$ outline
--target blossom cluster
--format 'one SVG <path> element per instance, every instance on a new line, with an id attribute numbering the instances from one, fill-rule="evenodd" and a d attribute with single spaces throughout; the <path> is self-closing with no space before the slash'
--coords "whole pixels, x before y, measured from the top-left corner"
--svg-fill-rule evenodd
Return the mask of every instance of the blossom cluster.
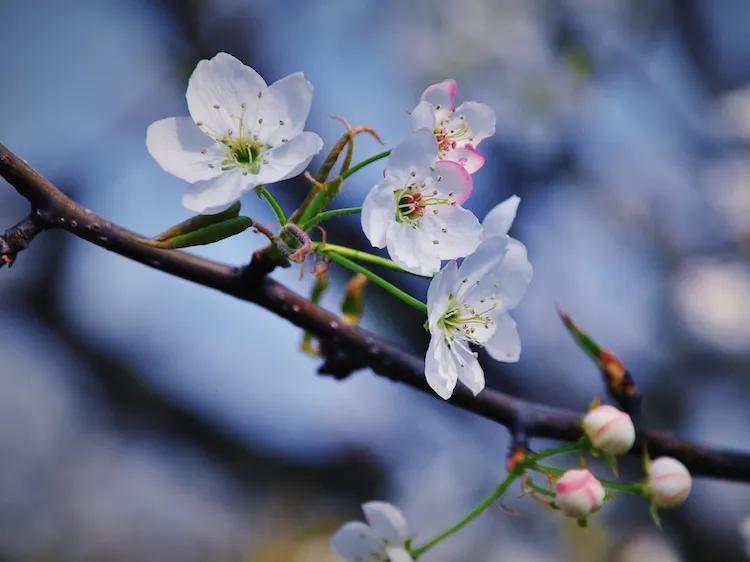
<path id="1" fill-rule="evenodd" d="M 521 342 L 510 311 L 519 304 L 533 275 L 524 244 L 508 236 L 520 199 L 514 195 L 493 209 L 482 222 L 464 206 L 473 189 L 472 175 L 484 165 L 486 159 L 477 149 L 480 142 L 495 133 L 495 113 L 488 105 L 469 100 L 456 106 L 457 85 L 452 79 L 428 86 L 410 115 L 411 134 L 391 150 L 381 181 L 369 191 L 362 205 L 361 225 L 372 246 L 386 249 L 393 262 L 408 272 L 431 277 L 427 301 L 428 323 L 431 339 L 426 356 L 426 380 L 443 399 L 449 398 L 459 380 L 475 394 L 485 387 L 484 373 L 471 346 L 483 346 L 496 361 L 518 362 Z M 185 208 L 204 215 L 214 215 L 228 210 L 246 193 L 267 184 L 281 181 L 301 174 L 324 145 L 318 134 L 303 130 L 312 104 L 313 87 L 301 72 L 289 75 L 268 86 L 259 74 L 229 54 L 219 53 L 211 59 L 200 61 L 189 80 L 186 96 L 190 117 L 164 118 L 148 127 L 146 145 L 151 154 L 164 170 L 191 183 L 182 198 Z M 283 224 L 284 232 L 299 228 Z"/>
<path id="2" fill-rule="evenodd" d="M 679 460 L 669 457 L 660 457 L 654 460 L 647 459 L 645 466 L 646 476 L 644 480 L 629 485 L 599 479 L 587 468 L 579 468 L 562 471 L 536 462 L 536 456 L 527 452 L 512 456 L 510 464 L 514 472 L 508 478 L 520 475 L 525 490 L 543 504 L 585 524 L 588 517 L 599 510 L 612 495 L 606 490 L 625 491 L 643 496 L 650 502 L 654 518 L 658 509 L 675 507 L 685 501 L 691 491 L 692 479 L 686 467 Z M 416 559 L 425 549 L 412 547 L 413 536 L 409 532 L 405 517 L 395 506 L 384 502 L 370 502 L 362 506 L 367 524 L 360 522 L 347 522 L 332 537 L 332 548 L 348 562 L 402 562 Z M 609 405 L 592 407 L 580 422 L 585 437 L 577 447 L 560 449 L 570 452 L 582 447 L 589 447 L 594 454 L 619 455 L 627 453 L 635 444 L 635 429 L 630 415 Z M 534 483 L 527 471 L 539 473 L 548 478 L 553 485 L 551 490 Z M 468 522 L 483 510 L 476 509 L 462 522 Z M 552 456 L 553 450 L 540 454 L 539 458 Z M 483 502 L 484 510 L 491 504 Z M 517 470 L 521 464 L 524 470 Z"/>
<path id="3" fill-rule="evenodd" d="M 251 68 L 224 52 L 199 62 L 189 80 L 186 96 L 190 116 L 162 119 L 149 126 L 145 144 L 162 169 L 190 183 L 183 197 L 184 207 L 200 215 L 171 228 L 150 241 L 159 247 L 173 248 L 214 242 L 253 226 L 268 237 L 285 261 L 302 262 L 313 251 L 372 279 L 401 299 L 426 312 L 430 341 L 425 360 L 426 383 L 443 399 L 450 399 L 459 380 L 475 395 L 486 386 L 476 347 L 483 347 L 491 358 L 505 362 L 519 361 L 522 343 L 510 312 L 519 305 L 534 275 L 524 244 L 509 235 L 521 199 L 513 195 L 494 207 L 481 221 L 466 205 L 473 191 L 473 176 L 487 160 L 477 146 L 495 133 L 495 113 L 488 105 L 470 100 L 456 105 L 457 87 L 453 79 L 427 86 L 410 115 L 410 133 L 391 150 L 359 163 L 353 171 L 387 156 L 382 180 L 370 189 L 361 208 L 324 210 L 342 183 L 351 161 L 355 132 L 351 127 L 329 156 L 306 199 L 289 218 L 264 186 L 300 175 L 324 146 L 318 134 L 304 130 L 312 101 L 313 87 L 301 72 L 292 74 L 269 85 Z M 421 547 L 414 548 L 405 517 L 396 507 L 381 501 L 362 505 L 366 522 L 347 522 L 332 538 L 333 549 L 349 562 L 404 562 L 412 560 L 460 528 L 499 498 L 515 478 L 520 478 L 525 490 L 548 506 L 583 522 L 609 499 L 608 489 L 635 493 L 648 498 L 655 518 L 657 509 L 676 506 L 685 500 L 691 489 L 691 476 L 681 462 L 668 456 L 646 461 L 644 481 L 627 485 L 600 480 L 585 467 L 565 471 L 540 464 L 537 459 L 586 448 L 615 467 L 615 457 L 631 450 L 637 434 L 630 415 L 610 405 L 595 405 L 580 422 L 584 437 L 577 444 L 535 456 L 523 447 L 498 491 L 457 525 Z M 389 259 L 341 246 L 327 254 L 327 241 L 312 242 L 311 228 L 330 217 L 361 211 L 361 226 L 372 247 L 388 251 Z M 431 278 L 425 303 L 420 302 L 337 251 L 376 264 Z M 239 216 L 239 198 L 254 189 L 264 197 L 276 214 L 281 230 L 277 235 L 248 218 Z M 358 280 L 347 289 L 346 321 L 356 323 L 362 308 L 362 282 Z M 350 148 L 339 176 L 331 183 L 324 182 L 348 142 Z M 551 489 L 532 482 L 530 471 L 546 476 Z M 319 276 L 312 297 L 314 303 L 328 282 Z"/>
<path id="4" fill-rule="evenodd" d="M 362 227 L 373 247 L 386 248 L 391 259 L 408 271 L 433 277 L 427 295 L 428 323 L 431 339 L 426 356 L 425 371 L 428 384 L 442 399 L 450 398 L 459 380 L 476 395 L 485 387 L 484 375 L 472 345 L 484 347 L 492 358 L 506 362 L 518 361 L 521 349 L 520 337 L 509 312 L 519 304 L 531 280 L 533 272 L 524 244 L 508 236 L 520 201 L 515 195 L 496 206 L 481 222 L 464 205 L 474 189 L 471 175 L 482 167 L 486 158 L 476 150 L 477 145 L 495 132 L 495 113 L 488 105 L 472 101 L 455 104 L 457 89 L 455 80 L 446 80 L 428 87 L 411 113 L 412 134 L 394 148 L 385 168 L 383 181 L 371 189 L 363 204 Z M 444 259 L 450 261 L 440 269 Z M 460 266 L 455 260 L 464 258 Z"/>

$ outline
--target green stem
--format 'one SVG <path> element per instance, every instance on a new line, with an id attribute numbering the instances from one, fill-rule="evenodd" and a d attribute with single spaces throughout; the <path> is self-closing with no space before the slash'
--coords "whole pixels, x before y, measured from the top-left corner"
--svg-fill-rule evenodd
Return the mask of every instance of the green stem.
<path id="1" fill-rule="evenodd" d="M 333 261 L 346 268 L 357 273 L 361 273 L 371 281 L 424 314 L 427 314 L 427 308 L 426 304 L 410 295 L 371 271 L 355 262 L 335 252 L 327 251 L 322 253 Z"/>
<path id="2" fill-rule="evenodd" d="M 305 231 L 309 230 L 312 226 L 329 219 L 345 215 L 357 214 L 362 212 L 362 207 L 351 207 L 349 208 L 343 208 L 326 211 L 319 213 L 304 224 L 300 225 L 300 228 Z"/>
<path id="3" fill-rule="evenodd" d="M 579 440 L 574 443 L 569 444 L 558 447 L 545 450 L 535 454 L 533 456 L 534 461 L 542 460 L 554 456 L 578 451 L 585 447 L 587 443 L 586 437 L 582 436 Z"/>
<path id="4" fill-rule="evenodd" d="M 526 457 L 520 461 L 493 492 L 483 500 L 470 512 L 455 524 L 439 534 L 420 547 L 411 550 L 411 554 L 415 559 L 444 540 L 462 529 L 485 511 L 505 493 L 515 479 L 522 475 L 528 467 L 543 473 L 548 467 L 553 474 L 558 469 L 537 464 L 538 460 L 558 455 L 578 451 L 587 445 L 586 437 L 582 437 L 574 443 L 554 448 Z M 535 491 L 548 496 L 554 497 L 554 492 L 529 480 L 528 483 Z M 623 491 L 630 485 L 607 482 L 609 484 L 616 484 L 611 488 Z"/>
<path id="5" fill-rule="evenodd" d="M 389 259 L 345 246 L 325 243 L 316 243 L 313 248 L 320 253 L 334 252 L 342 256 L 355 260 L 376 265 L 402 273 L 406 273 L 420 277 L 427 277 L 404 269 L 394 262 Z"/>
<path id="6" fill-rule="evenodd" d="M 283 226 L 287 223 L 287 218 L 281 206 L 276 198 L 262 185 L 256 187 L 256 190 L 259 196 L 263 197 L 268 203 L 274 212 L 280 225 Z"/>
<path id="7" fill-rule="evenodd" d="M 388 156 L 390 154 L 390 150 L 375 155 L 349 168 L 343 172 L 337 177 L 325 184 L 325 188 L 317 192 L 309 202 L 303 203 L 302 210 L 298 219 L 298 224 L 307 224 L 315 216 L 328 205 L 333 198 L 337 195 L 343 184 L 344 180 L 354 173 L 370 164 Z"/>
<path id="8" fill-rule="evenodd" d="M 484 512 L 490 507 L 507 491 L 510 486 L 521 474 L 524 469 L 520 466 L 516 466 L 506 477 L 491 494 L 484 499 L 470 512 L 455 524 L 433 538 L 423 545 L 412 550 L 411 553 L 415 559 L 447 538 L 458 532 Z"/>
<path id="9" fill-rule="evenodd" d="M 617 491 L 637 495 L 643 495 L 643 487 L 641 483 L 624 483 L 608 480 L 598 479 L 603 487 Z M 536 463 L 529 466 L 529 468 L 541 473 L 561 477 L 568 470 Z"/>
<path id="10" fill-rule="evenodd" d="M 526 486 L 532 489 L 536 492 L 543 495 L 551 497 L 555 497 L 556 493 L 552 490 L 536 483 L 529 477 L 525 482 Z"/>
<path id="11" fill-rule="evenodd" d="M 365 167 L 377 161 L 389 156 L 392 150 L 387 150 L 380 153 L 374 155 L 358 163 L 344 171 L 341 175 L 343 178 L 347 178 L 356 172 Z"/>

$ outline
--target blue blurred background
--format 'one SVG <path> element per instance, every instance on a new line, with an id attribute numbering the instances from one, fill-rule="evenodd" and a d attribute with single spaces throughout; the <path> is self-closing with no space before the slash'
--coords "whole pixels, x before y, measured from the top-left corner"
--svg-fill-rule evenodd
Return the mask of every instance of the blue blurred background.
<path id="1" fill-rule="evenodd" d="M 488 102 L 498 114 L 497 136 L 481 144 L 489 162 L 475 177 L 474 195 L 467 205 L 480 216 L 511 193 L 523 199 L 512 234 L 526 243 L 536 272 L 529 293 L 515 315 L 525 344 L 522 360 L 515 366 L 486 365 L 489 386 L 582 411 L 601 386 L 598 374 L 569 338 L 555 315 L 556 302 L 626 361 L 646 397 L 644 423 L 699 441 L 748 449 L 750 445 L 750 6 L 746 0 L 571 0 L 362 1 L 120 0 L 0 0 L 0 140 L 87 207 L 138 232 L 154 233 L 188 216 L 179 204 L 183 183 L 160 170 L 144 148 L 146 126 L 159 118 L 187 114 L 184 94 L 189 74 L 199 59 L 227 50 L 258 70 L 270 82 L 301 69 L 316 86 L 309 127 L 333 144 L 341 129 L 331 114 L 376 127 L 390 147 L 408 132 L 408 114 L 425 85 L 452 76 L 459 82 L 459 98 Z M 12 269 L 0 271 L 0 560 L 334 561 L 327 538 L 346 519 L 360 518 L 359 502 L 382 498 L 401 506 L 421 540 L 444 528 L 490 490 L 501 477 L 508 438 L 505 429 L 364 372 L 340 382 L 314 374 L 319 361 L 299 352 L 299 330 L 264 311 L 135 264 L 60 232 L 42 234 Z M 424 557 L 425 561 L 744 561 L 750 514 L 750 486 L 701 479 L 685 506 L 665 514 L 663 533 L 652 527 L 643 502 L 625 497 L 607 506 L 586 531 L 513 494 L 473 526 Z M 427 345 L 419 317 L 370 287 L 364 325 L 421 354 Z M 199 251 L 230 263 L 243 263 L 264 240 L 249 233 Z M 23 218 L 27 204 L 4 183 L 0 187 L 0 229 Z M 341 205 L 358 205 L 381 171 L 375 165 L 348 182 Z M 355 217 L 331 223 L 330 239 L 367 247 Z M 304 196 L 304 183 L 292 181 L 274 188 L 290 208 Z M 312 279 L 296 270 L 274 274 L 294 289 L 307 294 Z M 262 222 L 273 217 L 250 195 L 244 209 Z M 323 304 L 337 310 L 343 274 Z M 365 138 L 357 145 L 360 159 L 381 149 Z M 417 295 L 427 286 L 393 277 Z M 638 474 L 636 461 L 625 463 L 625 474 Z"/>

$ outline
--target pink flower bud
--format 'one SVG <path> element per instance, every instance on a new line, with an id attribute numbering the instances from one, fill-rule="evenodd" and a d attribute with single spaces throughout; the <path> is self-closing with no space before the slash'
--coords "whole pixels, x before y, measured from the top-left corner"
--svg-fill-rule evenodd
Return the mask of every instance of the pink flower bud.
<path id="1" fill-rule="evenodd" d="M 601 405 L 590 411 L 584 418 L 582 424 L 584 431 L 593 447 L 605 453 L 616 455 L 625 453 L 633 446 L 635 438 L 635 428 L 629 415 L 612 406 L 606 405 Z"/>
<path id="2" fill-rule="evenodd" d="M 582 518 L 596 511 L 602 506 L 605 496 L 605 491 L 600 482 L 586 468 L 566 471 L 556 484 L 555 489 L 556 496 L 555 503 L 567 516 Z"/>
<path id="3" fill-rule="evenodd" d="M 653 504 L 660 508 L 668 508 L 681 504 L 689 495 L 692 484 L 692 478 L 686 467 L 679 461 L 670 457 L 660 457 L 650 463 L 648 467 L 648 477 L 645 489 Z"/>

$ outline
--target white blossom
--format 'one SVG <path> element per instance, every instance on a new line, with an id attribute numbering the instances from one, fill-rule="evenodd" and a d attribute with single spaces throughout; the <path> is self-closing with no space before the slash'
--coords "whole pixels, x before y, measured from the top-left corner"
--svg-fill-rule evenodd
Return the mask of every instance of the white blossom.
<path id="1" fill-rule="evenodd" d="M 243 194 L 259 185 L 281 181 L 302 173 L 313 157 L 323 146 L 322 139 L 315 133 L 303 131 L 312 101 L 313 86 L 301 73 L 294 73 L 268 86 L 256 72 L 229 54 L 219 53 L 209 60 L 201 60 L 190 77 L 186 95 L 190 117 L 167 118 L 150 124 L 147 133 L 147 149 L 164 170 L 192 184 L 182 198 L 185 208 L 198 213 L 211 214 L 221 212 L 240 199 Z"/>
<path id="2" fill-rule="evenodd" d="M 413 131 L 425 129 L 431 131 L 437 140 L 440 159 L 458 162 L 471 174 L 482 168 L 486 158 L 476 150 L 476 146 L 484 139 L 495 134 L 495 113 L 488 105 L 468 100 L 455 108 L 457 88 L 455 80 L 449 79 L 430 86 L 423 92 L 420 102 L 411 113 L 411 123 Z"/>
<path id="3" fill-rule="evenodd" d="M 567 470 L 555 485 L 555 503 L 567 516 L 579 518 L 583 518 L 600 509 L 603 504 L 606 495 L 603 486 L 589 470 L 583 469 Z"/>
<path id="4" fill-rule="evenodd" d="M 365 503 L 362 507 L 367 524 L 358 521 L 345 523 L 333 536 L 331 542 L 333 550 L 347 562 L 409 562 L 413 560 L 406 548 L 405 544 L 409 537 L 407 522 L 401 511 L 389 503 L 378 501 Z"/>
<path id="5" fill-rule="evenodd" d="M 495 360 L 515 363 L 520 357 L 521 345 L 515 322 L 508 313 L 520 302 L 532 277 L 532 270 L 523 245 L 507 236 L 493 236 L 484 240 L 473 254 L 464 259 L 459 268 L 455 261 L 449 262 L 433 279 L 429 287 L 427 300 L 428 322 L 431 338 L 426 357 L 426 379 L 434 391 L 445 399 L 450 397 L 459 379 L 476 395 L 485 387 L 484 373 L 470 344 L 482 345 Z"/>
<path id="6" fill-rule="evenodd" d="M 629 415 L 610 405 L 600 405 L 587 413 L 582 422 L 582 426 L 586 435 L 594 448 L 606 453 L 617 455 L 623 454 L 632 448 L 635 440 L 635 428 Z"/>
<path id="7" fill-rule="evenodd" d="M 466 256 L 476 249 L 482 237 L 482 228 L 477 218 L 461 206 L 471 192 L 472 182 L 467 172 L 455 162 L 437 161 L 437 146 L 433 135 L 427 131 L 417 131 L 394 148 L 387 162 L 383 181 L 371 189 L 364 202 L 361 219 L 364 232 L 374 247 L 380 248 L 387 247 L 390 257 L 403 268 L 424 275 L 431 275 L 440 269 L 441 261 Z"/>

